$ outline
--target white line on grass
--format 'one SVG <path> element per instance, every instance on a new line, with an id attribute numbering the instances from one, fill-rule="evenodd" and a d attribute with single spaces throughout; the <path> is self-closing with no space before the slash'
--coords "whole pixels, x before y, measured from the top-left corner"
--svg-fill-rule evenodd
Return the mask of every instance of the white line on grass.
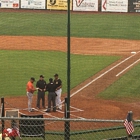
<path id="1" fill-rule="evenodd" d="M 140 61 L 140 59 L 139 59 L 133 63 L 120 72 L 116 75 L 116 77 L 123 73 L 124 72 L 135 64 L 139 61 Z"/>
<path id="2" fill-rule="evenodd" d="M 126 61 L 133 57 L 138 53 L 140 52 L 140 51 L 138 52 L 137 53 L 130 56 L 125 59 L 119 63 L 108 70 L 106 71 L 102 74 L 96 78 L 94 79 L 90 82 L 78 90 L 72 94 L 71 95 L 70 97 L 72 97 L 76 94 L 81 91 L 85 88 L 87 87 L 94 82 L 106 74 L 112 70 Z M 64 102 L 63 100 L 62 104 Z"/>
<path id="3" fill-rule="evenodd" d="M 105 72 L 96 78 L 94 79 L 83 87 L 78 90 L 72 94 L 71 95 L 70 97 L 72 97 L 76 94 L 81 91 L 88 86 L 103 76 L 112 70 L 126 61 L 133 57 L 140 52 L 139 50 L 138 52 L 128 57 L 116 65 Z M 75 115 L 71 114 L 70 115 L 81 119 L 85 119 L 86 118 L 79 117 Z M 63 113 L 62 111 L 58 111 L 58 112 Z M 64 103 L 64 100 L 61 102 Z"/>
<path id="4" fill-rule="evenodd" d="M 72 94 L 71 95 L 70 97 L 72 97 L 76 94 L 81 91 L 88 86 L 103 76 L 115 68 L 123 63 L 128 60 L 132 57 L 136 55 L 136 54 L 140 52 L 140 51 L 130 56 L 119 63 L 105 72 L 96 78 L 94 79 L 83 87 L 78 90 Z M 42 111 L 35 109 L 36 110 L 42 113 L 44 114 L 42 115 L 47 115 L 52 117 L 55 118 L 59 118 L 48 113 L 46 113 Z M 81 117 L 71 114 L 70 113 L 71 116 L 76 117 L 82 119 L 86 119 L 82 117 Z M 71 106 L 71 108 L 74 108 L 80 111 L 84 111 L 82 110 Z M 65 112 L 59 111 L 57 112 L 63 113 Z M 63 101 L 60 103 L 64 103 L 64 99 Z M 136 61 L 139 61 L 140 59 L 138 60 Z M 21 114 L 23 114 L 22 112 Z"/>

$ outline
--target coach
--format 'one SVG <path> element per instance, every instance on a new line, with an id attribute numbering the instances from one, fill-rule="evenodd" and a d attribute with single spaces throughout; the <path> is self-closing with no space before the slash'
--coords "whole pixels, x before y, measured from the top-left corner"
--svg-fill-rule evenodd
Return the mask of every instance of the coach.
<path id="1" fill-rule="evenodd" d="M 45 108 L 45 97 L 46 85 L 46 81 L 44 80 L 44 76 L 42 75 L 40 75 L 40 79 L 38 80 L 36 84 L 36 88 L 38 88 L 37 99 L 37 108 L 40 109 L 40 101 L 42 98 L 42 107 Z"/>
<path id="2" fill-rule="evenodd" d="M 36 91 L 36 89 L 35 89 L 33 84 L 35 80 L 35 79 L 36 78 L 32 77 L 31 76 L 30 81 L 29 80 L 26 86 L 27 95 L 28 99 L 28 111 L 31 112 L 33 111 L 31 107 L 32 105 L 32 100 L 34 91 Z"/>

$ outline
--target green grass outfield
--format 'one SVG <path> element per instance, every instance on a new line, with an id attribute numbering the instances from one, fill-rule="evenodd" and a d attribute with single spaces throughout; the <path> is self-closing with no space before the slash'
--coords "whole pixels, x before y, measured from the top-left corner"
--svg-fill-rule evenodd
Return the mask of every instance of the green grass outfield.
<path id="1" fill-rule="evenodd" d="M 80 14 L 72 13 L 71 16 L 71 36 L 80 37 L 91 37 L 106 38 L 110 38 L 131 39 L 140 39 L 140 15 L 138 14 L 117 14 L 112 13 L 90 14 L 86 13 Z M 67 34 L 67 13 L 58 13 L 54 12 L 50 13 L 38 13 L 32 12 L 34 13 L 28 12 L 29 13 L 24 12 L 20 12 L 20 9 L 19 12 L 0 12 L 0 35 L 23 35 L 28 36 L 26 35 L 47 36 L 66 36 Z"/>
<path id="2" fill-rule="evenodd" d="M 48 83 L 48 79 L 52 77 L 53 78 L 54 73 L 58 73 L 63 82 L 63 92 L 66 92 L 66 86 L 67 82 L 66 80 L 67 64 L 66 60 L 67 54 L 63 52 L 51 51 L 16 51 L 0 50 L 0 67 L 1 65 L 0 72 L 0 84 L 1 82 L 0 91 L 0 96 L 6 96 L 17 95 L 17 96 L 21 95 L 25 95 L 26 92 L 25 87 L 26 89 L 26 84 L 31 76 L 35 77 L 37 81 L 39 79 L 39 75 L 41 74 L 45 75 L 45 79 Z M 78 55 L 72 54 L 71 57 L 71 88 L 72 88 L 79 84 L 83 81 L 90 77 L 107 66 L 120 58 L 119 56 L 102 56 Z"/>
<path id="3" fill-rule="evenodd" d="M 111 99 L 117 100 L 124 99 L 124 101 L 128 101 L 127 98 L 129 99 L 129 102 L 134 102 L 139 101 L 140 95 L 140 64 L 139 64 L 133 68 L 118 80 L 114 83 L 108 88 L 104 91 L 98 95 L 96 96 L 99 97 L 106 99 L 110 99 L 113 100 Z"/>
<path id="4" fill-rule="evenodd" d="M 45 79 L 48 83 L 48 78 L 53 77 L 54 73 L 58 73 L 63 82 L 63 92 L 66 92 L 67 84 L 66 80 L 67 66 L 66 68 L 67 60 L 67 54 L 63 52 L 51 51 L 16 51 L 0 50 L 0 84 L 1 82 L 0 91 L 0 96 L 13 96 L 26 95 L 25 92 L 26 84 L 30 77 L 33 76 L 38 80 L 40 74 L 45 75 Z M 116 38 L 123 39 L 131 39 L 140 40 L 140 15 L 128 14 L 119 14 L 107 13 L 105 14 L 71 14 L 71 36 L 80 37 Z M 67 15 L 63 13 L 64 14 L 40 13 L 22 13 L 0 12 L 0 35 L 9 35 L 40 36 L 67 36 Z M 101 70 L 120 58 L 120 56 L 99 56 L 81 55 L 71 54 L 71 89 L 77 85 Z M 128 73 L 119 80 L 112 85 L 102 93 L 98 95 L 99 98 L 110 99 L 131 98 L 135 99 L 140 97 L 139 92 L 139 81 L 140 75 L 139 73 L 140 65 L 135 67 Z M 115 137 L 121 136 L 126 134 L 124 130 L 118 130 L 110 133 L 102 132 L 87 134 L 83 134 L 81 138 L 92 139 L 102 139 L 117 136 Z M 71 138 L 77 140 L 78 135 L 72 135 Z M 48 139 L 52 139 L 52 136 L 47 135 Z M 58 137 L 56 135 L 56 140 Z"/>
<path id="5" fill-rule="evenodd" d="M 0 79 L 2 87 L 0 87 L 1 91 L 0 95 L 18 95 L 25 95 L 25 85 L 28 79 L 31 75 L 38 79 L 39 74 L 44 74 L 48 78 L 52 76 L 56 71 L 60 74 L 63 81 L 63 92 L 67 91 L 66 90 L 66 54 L 58 52 L 51 52 L 21 51 L 0 51 L 1 64 L 0 73 L 1 71 Z M 88 37 L 111 38 L 130 39 L 134 39 L 139 40 L 140 38 L 140 20 L 140 14 L 134 14 L 106 13 L 98 14 L 85 14 L 71 13 L 71 36 L 80 37 Z M 27 12 L 18 12 L 0 12 L 0 35 L 22 35 L 26 36 L 29 35 L 38 36 L 67 36 L 67 13 L 50 13 Z M 98 72 L 100 70 L 116 60 L 120 58 L 118 57 L 92 56 L 72 55 L 72 78 L 71 87 L 73 87 L 80 83 L 84 80 Z M 139 84 L 137 76 L 135 77 L 131 77 L 135 83 L 130 83 L 122 79 L 117 81 L 114 86 L 112 85 L 105 91 L 98 96 L 100 97 L 108 99 L 131 97 L 139 97 L 138 88 Z M 41 62 L 46 64 L 44 66 L 43 64 L 41 69 L 38 61 L 43 61 Z M 34 67 L 30 68 L 30 64 L 27 60 L 31 60 Z M 55 61 L 52 61 L 52 55 L 57 57 Z M 56 63 L 60 58 L 61 60 L 59 67 Z M 138 73 L 140 69 L 135 69 L 133 73 Z M 9 86 L 2 80 L 7 79 Z M 45 63 L 42 57 L 41 59 L 42 54 L 45 55 Z M 125 75 L 126 79 L 129 80 L 129 76 Z M 47 59 L 48 52 L 50 56 Z M 105 59 L 109 62 L 104 62 Z M 89 60 L 91 61 L 86 61 L 86 59 Z M 18 57 L 16 56 L 18 52 Z M 50 66 L 50 61 L 52 66 Z M 81 69 L 81 64 L 83 66 Z M 100 64 L 97 62 L 100 61 Z M 24 55 L 21 53 L 25 53 Z"/>

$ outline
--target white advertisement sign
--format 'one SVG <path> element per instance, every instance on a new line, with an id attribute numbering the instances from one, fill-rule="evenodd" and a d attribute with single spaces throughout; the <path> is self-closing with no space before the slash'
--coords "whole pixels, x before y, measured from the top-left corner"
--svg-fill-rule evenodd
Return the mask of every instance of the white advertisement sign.
<path id="1" fill-rule="evenodd" d="M 45 9 L 45 4 L 46 4 L 45 0 L 21 0 L 21 8 L 32 9 Z"/>
<path id="2" fill-rule="evenodd" d="M 102 0 L 102 4 L 101 11 L 112 12 L 128 12 L 128 0 Z"/>
<path id="3" fill-rule="evenodd" d="M 73 11 L 98 11 L 98 0 L 73 0 Z"/>
<path id="4" fill-rule="evenodd" d="M 19 8 L 19 0 L 0 0 L 0 8 Z"/>

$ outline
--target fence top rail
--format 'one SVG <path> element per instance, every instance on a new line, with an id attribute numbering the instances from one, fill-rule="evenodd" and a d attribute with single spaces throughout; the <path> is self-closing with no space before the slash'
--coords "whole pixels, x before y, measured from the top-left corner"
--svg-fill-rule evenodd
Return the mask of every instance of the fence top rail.
<path id="1" fill-rule="evenodd" d="M 59 118 L 32 118 L 31 116 L 29 117 L 0 117 L 1 120 L 35 120 L 50 121 L 66 121 L 81 122 L 104 122 L 113 123 L 111 122 L 116 123 L 122 123 L 125 121 L 123 120 L 111 120 L 107 119 L 109 120 L 105 119 L 73 119 Z M 140 120 L 139 121 L 140 123 Z"/>

